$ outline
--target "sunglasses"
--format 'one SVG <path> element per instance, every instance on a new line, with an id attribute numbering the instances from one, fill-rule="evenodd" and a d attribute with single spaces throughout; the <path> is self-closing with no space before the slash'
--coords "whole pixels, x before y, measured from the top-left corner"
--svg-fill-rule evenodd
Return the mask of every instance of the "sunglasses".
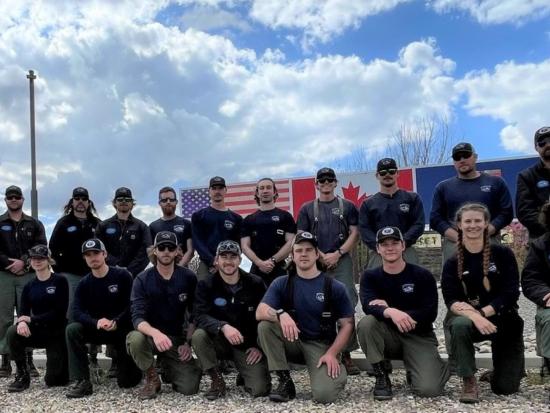
<path id="1" fill-rule="evenodd" d="M 465 153 L 457 153 L 453 155 L 452 154 L 452 159 L 456 162 L 461 160 L 464 159 L 470 159 L 473 154 L 469 152 Z"/>
<path id="2" fill-rule="evenodd" d="M 116 200 L 116 202 L 127 203 L 129 203 L 133 201 L 133 198 L 127 197 L 117 197 Z"/>
<path id="3" fill-rule="evenodd" d="M 87 201 L 90 199 L 87 197 L 75 196 L 77 197 L 73 197 L 73 200 L 76 201 Z"/>
<path id="4" fill-rule="evenodd" d="M 548 144 L 550 143 L 550 136 L 546 137 L 545 137 L 537 141 L 537 145 L 539 148 L 543 148 L 544 147 Z"/>
<path id="5" fill-rule="evenodd" d="M 169 245 L 165 244 L 160 244 L 162 245 L 157 246 L 158 251 L 163 252 L 166 250 L 168 250 L 169 252 L 173 252 L 178 248 L 174 245 L 170 244 Z"/>
<path id="6" fill-rule="evenodd" d="M 177 202 L 177 198 L 166 198 L 162 199 L 159 199 L 159 202 L 164 204 L 165 203 L 172 202 L 174 202 L 172 203 Z"/>
<path id="7" fill-rule="evenodd" d="M 378 171 L 378 174 L 382 177 L 383 177 L 389 174 L 390 175 L 394 176 L 397 172 L 397 169 L 388 169 L 386 170 L 382 170 Z"/>
<path id="8" fill-rule="evenodd" d="M 22 198 L 22 196 L 14 195 L 9 195 L 11 196 L 6 196 L 6 200 L 21 200 Z"/>
<path id="9" fill-rule="evenodd" d="M 318 179 L 317 182 L 322 184 L 327 183 L 332 183 L 336 182 L 336 179 L 332 178 L 320 178 L 322 179 Z"/>

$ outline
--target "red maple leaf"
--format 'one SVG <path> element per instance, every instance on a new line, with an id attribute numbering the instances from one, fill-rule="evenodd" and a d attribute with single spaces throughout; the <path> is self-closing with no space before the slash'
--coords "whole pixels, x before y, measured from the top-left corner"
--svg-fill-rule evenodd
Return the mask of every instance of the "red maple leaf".
<path id="1" fill-rule="evenodd" d="M 352 202 L 359 208 L 364 200 L 367 199 L 367 195 L 368 194 L 364 193 L 359 197 L 360 185 L 356 186 L 357 187 L 353 186 L 353 185 L 351 181 L 350 180 L 346 189 L 346 187 L 342 187 L 343 194 L 345 199 L 350 201 Z"/>

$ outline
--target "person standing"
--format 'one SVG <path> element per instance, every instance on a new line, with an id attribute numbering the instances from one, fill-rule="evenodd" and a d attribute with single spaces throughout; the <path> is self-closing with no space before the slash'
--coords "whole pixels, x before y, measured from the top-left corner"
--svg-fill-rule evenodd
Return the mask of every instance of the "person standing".
<path id="1" fill-rule="evenodd" d="M 30 264 L 37 276 L 24 286 L 21 298 L 21 310 L 17 319 L 17 323 L 9 328 L 6 335 L 11 357 L 15 361 L 17 368 L 15 379 L 8 387 L 8 392 L 21 392 L 30 387 L 30 376 L 25 357 L 25 348 L 46 348 L 46 373 L 44 378 L 46 386 L 64 386 L 68 381 L 68 370 L 67 351 L 65 341 L 65 329 L 67 322 L 66 316 L 68 303 L 68 284 L 67 279 L 53 272 L 51 266 L 53 262 L 51 255 L 46 245 L 39 244 L 29 249 Z"/>
<path id="2" fill-rule="evenodd" d="M 266 361 L 262 352 L 257 346 L 257 329 L 258 323 L 255 317 L 257 307 L 266 292 L 265 284 L 260 277 L 245 272 L 239 268 L 241 261 L 241 250 L 238 243 L 230 240 L 221 242 L 218 246 L 215 260 L 218 271 L 197 284 L 194 317 L 197 328 L 192 337 L 192 346 L 204 371 L 211 376 L 211 387 L 206 394 L 207 399 L 212 400 L 225 396 L 226 386 L 218 360 L 233 360 L 244 383 L 245 390 L 254 397 L 264 396 L 268 394 L 270 387 L 270 379 Z"/>
<path id="3" fill-rule="evenodd" d="M 58 220 L 52 232 L 49 244 L 53 260 L 55 261 L 54 269 L 57 273 L 66 277 L 69 284 L 69 307 L 68 316 L 70 321 L 73 321 L 72 308 L 74 293 L 79 282 L 85 275 L 89 273 L 89 268 L 81 253 L 81 247 L 84 241 L 95 237 L 95 232 L 98 225 L 101 221 L 97 216 L 97 212 L 86 188 L 81 187 L 73 188 L 72 197 L 64 207 L 64 216 Z"/>
<path id="4" fill-rule="evenodd" d="M 159 204 L 162 211 L 162 217 L 151 223 L 149 227 L 151 234 L 151 239 L 154 240 L 157 233 L 164 231 L 169 231 L 175 233 L 178 239 L 179 254 L 177 264 L 181 266 L 187 266 L 194 254 L 194 250 L 192 245 L 191 222 L 188 220 L 176 215 L 176 209 L 178 202 L 175 190 L 171 187 L 164 187 L 159 190 Z"/>
<path id="5" fill-rule="evenodd" d="M 326 275 L 344 283 L 353 308 L 356 307 L 358 299 L 353 270 L 353 265 L 351 254 L 355 247 L 359 238 L 358 223 L 358 212 L 354 204 L 337 196 L 335 192 L 338 183 L 334 169 L 325 167 L 318 170 L 316 177 L 316 187 L 319 193 L 318 198 L 303 205 L 300 209 L 297 221 L 297 228 L 299 232 L 304 231 L 312 233 L 318 242 L 321 262 L 326 266 Z M 341 357 L 349 375 L 356 375 L 361 372 L 352 362 L 350 352 L 359 347 L 355 334 L 353 334 Z"/>
<path id="6" fill-rule="evenodd" d="M 292 241 L 296 232 L 296 225 L 291 214 L 275 206 L 278 194 L 275 182 L 270 178 L 262 178 L 257 182 L 254 198 L 259 206 L 259 210 L 243 219 L 242 229 L 241 246 L 244 253 L 252 262 L 250 273 L 260 276 L 268 287 L 276 277 L 286 273 L 285 264 L 291 248 Z"/>
<path id="7" fill-rule="evenodd" d="M 490 339 L 492 348 L 493 372 L 490 379 L 492 392 L 507 395 L 517 392 L 524 372 L 523 321 L 518 313 L 519 283 L 518 266 L 513 252 L 507 247 L 489 243 L 490 212 L 486 206 L 478 203 L 468 203 L 459 208 L 456 215 L 458 234 L 457 254 L 449 259 L 444 265 L 441 283 L 442 292 L 448 312 L 444 322 L 449 331 L 450 347 L 456 363 L 457 375 L 463 379 L 463 386 L 459 401 L 467 403 L 475 403 L 479 401 L 479 391 L 475 374 L 476 369 L 474 343 Z"/>
<path id="8" fill-rule="evenodd" d="M 193 213 L 191 218 L 192 226 L 192 236 L 193 244 L 200 258 L 200 263 L 197 272 L 197 276 L 198 280 L 204 280 L 208 275 L 217 272 L 214 262 L 217 247 L 220 242 L 226 240 L 232 240 L 236 242 L 240 242 L 241 233 L 242 217 L 238 214 L 230 210 L 225 204 L 225 197 L 227 190 L 225 179 L 218 176 L 216 176 L 210 179 L 209 186 L 209 193 L 211 205 Z"/>
<path id="9" fill-rule="evenodd" d="M 413 246 L 424 231 L 425 222 L 423 204 L 419 194 L 399 189 L 397 185 L 397 180 L 399 173 L 395 159 L 390 158 L 383 158 L 377 162 L 376 177 L 380 184 L 380 191 L 366 199 L 362 204 L 359 211 L 359 229 L 362 240 L 369 249 L 368 269 L 375 268 L 382 265 L 382 259 L 377 252 L 376 234 L 379 229 L 392 226 L 399 228 L 404 240 L 406 248 L 403 255 L 406 262 L 418 265 L 418 256 Z"/>
<path id="10" fill-rule="evenodd" d="M 13 185 L 6 188 L 5 193 L 5 199 L 7 210 L 4 214 L 0 215 L 0 353 L 2 357 L 2 362 L 0 366 L 0 377 L 10 377 L 12 370 L 6 338 L 7 329 L 14 323 L 14 309 L 16 306 L 19 314 L 22 290 L 25 284 L 33 278 L 33 274 L 28 271 L 27 261 L 29 249 L 38 244 L 47 244 L 44 227 L 41 222 L 27 215 L 23 211 L 24 198 L 21 189 L 17 186 Z M 38 372 L 33 364 L 32 351 L 27 354 L 28 366 L 32 376 L 38 376 Z"/>
<path id="11" fill-rule="evenodd" d="M 187 395 L 198 393 L 201 377 L 201 371 L 192 355 L 190 341 L 195 327 L 193 321 L 189 316 L 193 304 L 197 282 L 195 274 L 187 268 L 176 265 L 177 249 L 177 238 L 174 233 L 163 231 L 157 233 L 150 258 L 154 266 L 140 273 L 133 283 L 131 302 L 131 311 L 134 330 L 127 335 L 127 350 L 141 371 L 144 371 L 146 381 L 139 394 L 140 399 L 153 399 L 161 390 L 161 382 L 154 364 L 154 355 L 158 354 L 162 370 L 171 383 L 174 391 Z"/>

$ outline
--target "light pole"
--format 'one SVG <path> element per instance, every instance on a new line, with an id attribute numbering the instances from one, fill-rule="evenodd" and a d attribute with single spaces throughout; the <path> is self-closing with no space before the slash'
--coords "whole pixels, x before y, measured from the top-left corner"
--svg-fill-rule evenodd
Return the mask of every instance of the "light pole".
<path id="1" fill-rule="evenodd" d="M 30 120 L 31 142 L 31 210 L 31 214 L 33 218 L 38 219 L 38 204 L 36 184 L 36 156 L 35 133 L 35 116 L 34 93 L 34 81 L 36 77 L 33 70 L 29 70 L 28 76 L 25 76 L 29 79 L 30 95 Z"/>

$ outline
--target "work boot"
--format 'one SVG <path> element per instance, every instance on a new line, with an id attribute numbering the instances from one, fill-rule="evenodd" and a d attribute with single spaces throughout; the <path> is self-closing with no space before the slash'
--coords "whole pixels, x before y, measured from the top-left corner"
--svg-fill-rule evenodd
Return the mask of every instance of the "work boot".
<path id="1" fill-rule="evenodd" d="M 462 392 L 460 396 L 459 401 L 463 403 L 475 403 L 479 402 L 479 392 L 477 382 L 475 376 L 468 377 L 463 377 L 463 383 Z"/>
<path id="2" fill-rule="evenodd" d="M 152 399 L 157 397 L 158 393 L 160 393 L 162 388 L 160 379 L 155 366 L 153 365 L 146 370 L 145 375 L 145 382 L 139 393 L 139 398 L 142 400 Z"/>
<path id="3" fill-rule="evenodd" d="M 81 379 L 76 381 L 66 394 L 66 398 L 80 398 L 94 394 L 93 393 L 93 386 L 89 379 Z"/>
<path id="4" fill-rule="evenodd" d="M 221 397 L 224 397 L 226 393 L 226 385 L 221 371 L 217 366 L 206 371 L 211 376 L 211 385 L 210 389 L 206 392 L 205 397 L 209 400 L 215 400 Z"/>
<path id="5" fill-rule="evenodd" d="M 112 360 L 110 368 L 107 373 L 107 377 L 110 378 L 116 378 L 118 374 L 118 368 L 117 357 L 113 357 Z"/>
<path id="6" fill-rule="evenodd" d="M 26 352 L 27 360 L 28 371 L 31 377 L 39 377 L 39 373 L 33 362 L 33 353 L 31 349 L 31 351 Z"/>
<path id="7" fill-rule="evenodd" d="M 8 388 L 8 392 L 20 392 L 25 390 L 29 388 L 30 384 L 30 376 L 25 359 L 21 361 L 16 363 L 16 369 L 15 380 L 9 384 Z"/>
<path id="8" fill-rule="evenodd" d="M 276 402 L 287 402 L 292 399 L 296 398 L 296 392 L 294 383 L 292 379 L 288 370 L 280 370 L 276 372 L 279 380 L 277 388 L 271 391 L 269 395 L 269 400 Z"/>
<path id="9" fill-rule="evenodd" d="M 343 363 L 347 373 L 347 375 L 358 375 L 360 374 L 360 370 L 352 361 L 350 352 L 343 352 L 342 355 L 342 363 Z"/>
<path id="10" fill-rule="evenodd" d="M 2 356 L 2 360 L 0 368 L 0 377 L 4 378 L 10 376 L 12 372 L 12 369 L 10 361 L 9 355 L 5 354 L 3 355 Z"/>
<path id="11" fill-rule="evenodd" d="M 390 380 L 389 375 L 386 369 L 386 365 L 385 361 L 380 361 L 382 362 L 372 364 L 376 379 L 375 384 L 373 391 L 373 395 L 375 400 L 388 400 L 392 399 L 393 395 L 392 390 L 392 385 Z"/>

